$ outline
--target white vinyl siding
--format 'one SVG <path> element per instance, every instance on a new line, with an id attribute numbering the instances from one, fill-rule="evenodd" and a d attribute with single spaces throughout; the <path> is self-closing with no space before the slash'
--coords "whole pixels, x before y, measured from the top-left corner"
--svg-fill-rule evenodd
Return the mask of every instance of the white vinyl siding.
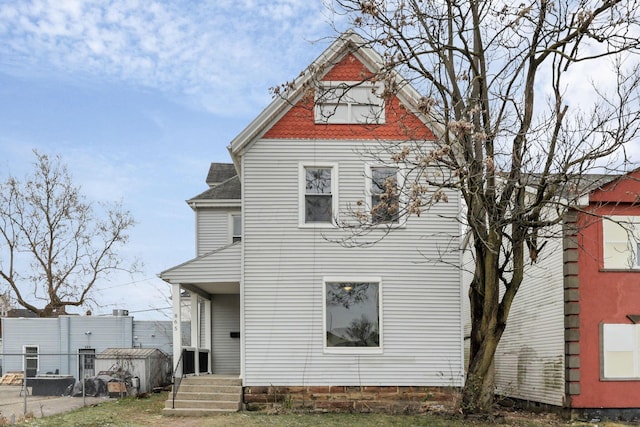
<path id="1" fill-rule="evenodd" d="M 231 243 L 230 238 L 232 232 L 231 225 L 229 218 L 229 214 L 240 214 L 239 210 L 228 211 L 228 209 L 199 207 L 196 213 L 196 225 L 197 255 L 200 256 Z"/>
<path id="2" fill-rule="evenodd" d="M 189 283 L 193 284 L 210 283 L 239 283 L 241 274 L 240 270 L 241 262 L 241 244 L 238 243 L 207 254 L 161 273 L 163 280 L 168 280 L 174 283 Z M 211 272 L 216 272 L 213 276 Z"/>
<path id="3" fill-rule="evenodd" d="M 494 363 L 496 388 L 497 393 L 515 398 L 561 406 L 563 402 L 565 389 L 564 362 L 564 313 L 563 262 L 561 239 L 554 239 L 547 242 L 536 263 L 526 262 L 525 275 L 523 282 L 513 303 L 505 331 L 497 349 Z M 470 276 L 463 285 L 468 288 Z"/>
<path id="4" fill-rule="evenodd" d="M 638 249 L 640 241 L 640 216 L 610 216 L 602 219 L 603 223 L 603 247 L 604 269 L 640 269 L 640 257 L 638 257 Z"/>
<path id="5" fill-rule="evenodd" d="M 603 379 L 629 379 L 640 380 L 640 325 L 632 324 L 603 324 L 601 329 L 602 363 L 602 373 L 601 375 Z"/>
<path id="6" fill-rule="evenodd" d="M 345 236 L 346 231 L 338 228 L 299 228 L 299 164 L 337 164 L 340 216 L 362 198 L 364 191 L 364 159 L 356 151 L 362 147 L 363 141 L 258 140 L 243 157 L 244 272 L 242 285 L 244 312 L 244 385 L 253 385 L 460 385 L 462 378 L 461 302 L 458 245 L 452 237 L 460 234 L 457 216 L 460 208 L 458 196 L 449 193 L 449 202 L 436 205 L 431 212 L 409 219 L 405 228 L 395 231 L 374 246 L 349 248 L 330 241 Z M 323 292 L 325 276 L 346 277 L 379 277 L 384 286 L 382 295 L 383 351 L 375 354 L 337 354 L 324 352 Z M 376 148 L 377 142 L 372 140 L 367 148 Z M 435 262 L 442 257 L 445 262 Z"/>
<path id="7" fill-rule="evenodd" d="M 212 353 L 214 374 L 240 374 L 240 338 L 235 338 L 231 337 L 231 332 L 240 332 L 240 310 L 239 295 L 230 295 L 214 295 L 212 298 L 212 338 L 213 346 Z"/>
<path id="8" fill-rule="evenodd" d="M 202 297 L 198 296 L 197 299 L 198 308 L 197 306 L 198 326 L 198 342 L 197 344 L 198 348 L 205 348 L 207 345 L 207 331 L 206 324 L 207 320 L 205 310 L 206 312 L 205 305 L 209 303 Z"/>

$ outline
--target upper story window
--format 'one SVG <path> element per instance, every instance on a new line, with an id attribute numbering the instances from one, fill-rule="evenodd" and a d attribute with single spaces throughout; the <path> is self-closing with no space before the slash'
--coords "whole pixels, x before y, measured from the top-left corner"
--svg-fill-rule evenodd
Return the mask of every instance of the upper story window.
<path id="1" fill-rule="evenodd" d="M 640 257 L 638 256 L 640 247 L 640 216 L 610 216 L 603 219 L 603 247 L 604 269 L 640 269 Z"/>
<path id="2" fill-rule="evenodd" d="M 384 167 L 370 166 L 368 172 L 368 197 L 372 223 L 397 223 L 399 219 L 400 204 L 398 182 L 398 168 L 392 167 Z"/>
<path id="3" fill-rule="evenodd" d="M 325 279 L 324 305 L 325 319 L 325 350 L 344 351 L 350 352 L 377 351 L 381 350 L 381 314 L 380 279 L 370 279 L 364 278 L 360 280 L 343 280 Z"/>
<path id="4" fill-rule="evenodd" d="M 336 210 L 337 204 L 336 165 L 317 165 L 301 165 L 301 191 L 300 221 L 301 225 L 306 224 L 323 225 L 333 225 L 333 220 Z"/>
<path id="5" fill-rule="evenodd" d="M 232 214 L 231 217 L 232 240 L 233 243 L 238 242 L 242 240 L 242 218 L 240 214 Z"/>
<path id="6" fill-rule="evenodd" d="M 326 82 L 317 92 L 315 103 L 315 122 L 329 124 L 383 124 L 385 121 L 384 102 L 381 96 L 381 85 L 368 82 Z"/>
<path id="7" fill-rule="evenodd" d="M 602 324 L 601 336 L 602 354 L 603 358 L 601 375 L 603 379 L 640 379 L 640 325 L 636 324 Z"/>

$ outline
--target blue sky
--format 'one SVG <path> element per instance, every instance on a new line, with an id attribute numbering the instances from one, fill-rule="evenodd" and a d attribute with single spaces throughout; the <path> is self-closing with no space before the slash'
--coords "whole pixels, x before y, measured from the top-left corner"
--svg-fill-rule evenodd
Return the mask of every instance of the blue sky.
<path id="1" fill-rule="evenodd" d="M 141 259 L 145 269 L 134 277 L 120 276 L 98 285 L 96 314 L 109 314 L 113 308 L 129 309 L 136 318 L 165 319 L 171 310 L 153 310 L 169 306 L 169 286 L 156 277 L 158 272 L 194 257 L 194 215 L 184 201 L 204 190 L 209 162 L 229 161 L 226 146 L 271 100 L 267 89 L 294 77 L 325 49 L 333 33 L 322 1 L 296 0 L 221 0 L 199 1 L 175 0 L 63 0 L 0 0 L 0 105 L 0 176 L 23 176 L 33 166 L 33 148 L 47 154 L 60 154 L 89 200 L 121 200 L 138 221 L 124 255 Z"/>
<path id="2" fill-rule="evenodd" d="M 138 221 L 123 256 L 140 258 L 145 269 L 134 276 L 120 276 L 99 285 L 96 295 L 99 306 L 94 308 L 95 314 L 109 314 L 115 308 L 127 309 L 138 318 L 169 319 L 170 310 L 155 310 L 169 306 L 169 286 L 157 278 L 157 273 L 194 257 L 194 214 L 184 201 L 206 189 L 204 181 L 210 162 L 229 162 L 226 146 L 271 100 L 268 89 L 293 78 L 325 49 L 335 33 L 330 22 L 333 18 L 321 0 L 0 0 L 0 177 L 24 175 L 33 165 L 33 148 L 47 154 L 60 154 L 88 198 L 95 201 L 122 201 Z M 590 83 L 579 71 L 575 77 L 572 99 L 581 99 L 581 86 Z M 611 82 L 607 73 L 597 73 L 599 78 Z M 639 144 L 628 148 L 638 157 Z"/>

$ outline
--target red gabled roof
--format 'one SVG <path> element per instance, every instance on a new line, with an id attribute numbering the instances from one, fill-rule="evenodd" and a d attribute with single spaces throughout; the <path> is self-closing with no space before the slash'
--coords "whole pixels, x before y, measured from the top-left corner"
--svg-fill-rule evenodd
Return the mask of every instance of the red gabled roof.
<path id="1" fill-rule="evenodd" d="M 316 123 L 314 116 L 314 101 L 313 96 L 305 96 L 295 105 L 262 136 L 266 139 L 325 139 L 364 140 L 368 139 L 395 140 L 431 140 L 435 139 L 433 132 L 414 114 L 408 111 L 400 102 L 396 95 L 385 102 L 385 124 L 334 124 Z M 371 72 L 367 68 L 352 52 L 345 56 L 327 72 L 321 81 L 362 81 L 370 76 Z"/>
<path id="2" fill-rule="evenodd" d="M 371 77 L 373 72 L 383 65 L 383 59 L 362 38 L 351 30 L 342 35 L 292 83 L 259 115 L 237 136 L 232 141 L 228 148 L 235 163 L 245 150 L 250 148 L 253 142 L 261 138 L 278 139 L 328 139 L 351 140 L 356 139 L 383 140 L 432 140 L 446 131 L 432 117 L 421 114 L 418 110 L 417 105 L 421 96 L 409 83 L 396 74 L 390 76 L 399 89 L 395 95 L 385 101 L 385 124 L 316 124 L 313 109 L 314 96 L 313 89 L 313 80 L 318 78 L 324 81 L 344 81 L 359 82 Z"/>

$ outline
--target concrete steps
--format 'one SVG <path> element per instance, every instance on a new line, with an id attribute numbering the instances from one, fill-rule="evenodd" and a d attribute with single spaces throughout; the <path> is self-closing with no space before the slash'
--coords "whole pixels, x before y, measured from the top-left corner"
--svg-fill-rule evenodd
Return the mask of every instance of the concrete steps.
<path id="1" fill-rule="evenodd" d="M 173 397 L 173 390 L 170 394 L 163 409 L 163 415 L 176 416 L 204 416 L 222 413 L 239 411 L 242 406 L 242 382 L 237 376 L 202 375 L 184 377 L 180 383 L 174 402 Z"/>

